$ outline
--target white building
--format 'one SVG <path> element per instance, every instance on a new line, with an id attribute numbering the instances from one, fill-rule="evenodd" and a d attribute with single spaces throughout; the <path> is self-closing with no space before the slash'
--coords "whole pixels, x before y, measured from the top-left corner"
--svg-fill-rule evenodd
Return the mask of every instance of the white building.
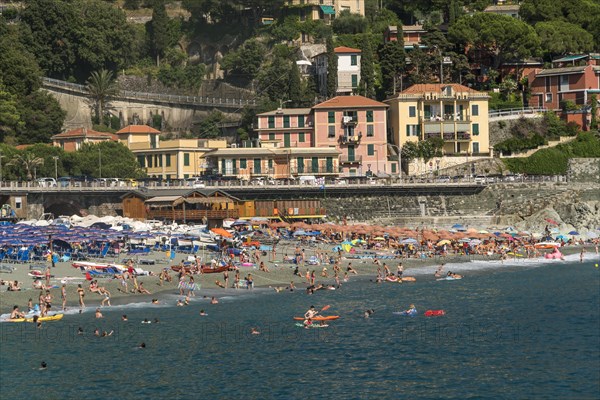
<path id="1" fill-rule="evenodd" d="M 360 64 L 361 50 L 347 47 L 336 47 L 334 50 L 338 59 L 337 86 L 336 95 L 348 95 L 358 88 L 360 80 Z M 314 58 L 315 70 L 317 78 L 317 82 L 320 94 L 324 96 L 327 94 L 327 69 L 328 65 L 327 58 L 327 52 L 316 55 Z"/>

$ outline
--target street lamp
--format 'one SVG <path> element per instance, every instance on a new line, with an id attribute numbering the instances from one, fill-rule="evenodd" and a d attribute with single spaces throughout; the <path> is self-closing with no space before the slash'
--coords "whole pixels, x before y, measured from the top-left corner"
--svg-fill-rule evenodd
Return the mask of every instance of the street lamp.
<path id="1" fill-rule="evenodd" d="M 402 180 L 402 176 L 401 153 L 401 149 L 399 146 L 392 144 L 387 144 L 391 147 L 396 149 L 398 153 L 398 178 L 401 183 Z"/>
<path id="2" fill-rule="evenodd" d="M 55 172 L 55 180 L 59 179 L 58 178 L 57 173 L 57 160 L 60 158 L 57 156 L 53 156 L 52 159 L 54 160 Z"/>

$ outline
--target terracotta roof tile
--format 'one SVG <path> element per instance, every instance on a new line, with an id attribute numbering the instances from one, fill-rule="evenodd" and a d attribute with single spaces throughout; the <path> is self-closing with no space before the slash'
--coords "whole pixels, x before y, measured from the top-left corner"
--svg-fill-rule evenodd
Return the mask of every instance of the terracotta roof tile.
<path id="1" fill-rule="evenodd" d="M 60 139 L 85 138 L 101 138 L 113 140 L 117 140 L 117 136 L 114 134 L 106 132 L 100 132 L 85 128 L 82 127 L 58 134 L 51 137 L 53 139 Z"/>
<path id="2" fill-rule="evenodd" d="M 463 85 L 453 83 L 451 84 L 415 84 L 404 90 L 402 94 L 420 93 L 433 92 L 441 92 L 444 87 L 451 86 L 455 92 L 483 93 L 475 90 Z"/>
<path id="3" fill-rule="evenodd" d="M 361 50 L 359 49 L 342 46 L 334 48 L 334 52 L 337 53 L 361 53 Z"/>
<path id="4" fill-rule="evenodd" d="M 356 95 L 354 96 L 338 96 L 324 102 L 318 104 L 313 107 L 313 109 L 336 108 L 342 108 L 365 107 L 387 107 L 387 105 L 383 103 L 361 96 Z"/>
<path id="5" fill-rule="evenodd" d="M 161 132 L 149 126 L 145 125 L 130 125 L 116 132 L 117 135 L 123 134 L 136 133 L 143 133 L 160 134 Z"/>

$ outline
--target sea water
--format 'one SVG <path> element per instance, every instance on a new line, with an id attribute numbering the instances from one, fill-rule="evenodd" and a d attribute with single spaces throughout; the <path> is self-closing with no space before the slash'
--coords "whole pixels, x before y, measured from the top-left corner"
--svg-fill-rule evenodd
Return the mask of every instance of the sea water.
<path id="1" fill-rule="evenodd" d="M 176 295 L 163 297 L 163 305 L 136 304 L 103 309 L 104 319 L 95 319 L 93 311 L 66 315 L 61 322 L 45 323 L 40 330 L 32 324 L 0 323 L 0 398 L 168 399 L 221 398 L 291 399 L 318 396 L 329 398 L 556 398 L 591 399 L 600 397 L 600 270 L 594 267 L 596 259 L 580 263 L 572 258 L 566 262 L 481 262 L 445 266 L 466 275 L 461 281 L 435 281 L 432 268 L 422 269 L 415 284 L 374 283 L 367 277 L 354 276 L 338 291 L 320 291 L 309 297 L 303 291 L 276 293 L 270 289 L 241 290 L 230 296 L 220 296 L 220 304 L 210 305 L 208 299 L 197 298 L 187 307 L 175 307 Z M 296 326 L 291 317 L 303 314 L 311 304 L 318 309 L 332 305 L 324 314 L 340 315 L 341 319 L 330 322 L 327 328 L 307 330 Z M 414 302 L 420 314 L 414 317 L 396 316 L 392 312 L 405 309 Z M 427 309 L 445 309 L 446 316 L 431 318 L 422 316 Z M 114 333 L 106 338 L 93 336 L 93 329 Z M 363 318 L 365 309 L 376 310 L 370 318 Z M 48 364 L 47 370 L 38 370 L 42 360 Z M 141 324 L 157 317 L 160 323 Z M 251 328 L 258 328 L 260 335 L 250 334 Z M 121 321 L 121 314 L 127 314 L 128 322 Z M 201 308 L 209 315 L 200 317 Z M 85 334 L 76 334 L 80 326 Z M 137 348 L 144 341 L 146 349 Z"/>

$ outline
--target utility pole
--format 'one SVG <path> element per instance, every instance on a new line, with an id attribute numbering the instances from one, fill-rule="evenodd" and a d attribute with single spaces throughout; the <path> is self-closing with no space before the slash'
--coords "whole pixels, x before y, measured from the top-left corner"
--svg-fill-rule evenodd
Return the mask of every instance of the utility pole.
<path id="1" fill-rule="evenodd" d="M 99 178 L 103 177 L 102 176 L 102 163 L 101 154 L 101 150 L 99 147 L 98 151 L 99 157 Z"/>
<path id="2" fill-rule="evenodd" d="M 55 180 L 59 179 L 58 178 L 57 173 L 57 160 L 60 158 L 57 156 L 53 156 L 52 159 L 54 160 L 55 172 Z"/>

